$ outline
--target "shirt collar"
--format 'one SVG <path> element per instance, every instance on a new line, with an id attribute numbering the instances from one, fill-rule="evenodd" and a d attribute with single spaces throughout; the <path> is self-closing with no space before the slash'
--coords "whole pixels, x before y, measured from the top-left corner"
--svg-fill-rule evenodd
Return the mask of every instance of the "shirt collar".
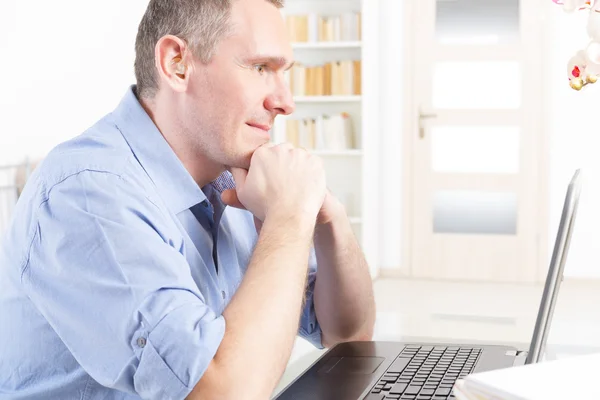
<path id="1" fill-rule="evenodd" d="M 206 196 L 183 165 L 139 102 L 135 94 L 135 85 L 130 87 L 118 106 L 112 113 L 116 124 L 137 159 L 157 188 L 159 194 L 165 201 L 168 207 L 176 214 L 188 209 L 201 202 L 207 200 Z M 236 186 L 230 173 L 226 171 L 210 184 L 220 193 L 227 189 L 231 189 Z"/>

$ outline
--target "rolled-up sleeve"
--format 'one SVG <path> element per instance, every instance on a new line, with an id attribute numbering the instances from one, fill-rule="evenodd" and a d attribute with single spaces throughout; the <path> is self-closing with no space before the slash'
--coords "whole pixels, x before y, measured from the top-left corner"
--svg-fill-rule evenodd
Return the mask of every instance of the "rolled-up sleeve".
<path id="1" fill-rule="evenodd" d="M 317 318 L 314 305 L 314 292 L 317 270 L 317 263 L 314 248 L 311 251 L 309 259 L 307 285 L 305 296 L 305 303 L 301 317 L 299 329 L 299 335 L 310 342 L 316 347 L 320 349 L 325 348 L 322 344 L 322 332 L 319 324 Z"/>
<path id="2" fill-rule="evenodd" d="M 30 298 L 61 339 L 73 356 L 91 377 L 102 385 L 137 395 L 145 399 L 181 399 L 188 395 L 204 373 L 219 347 L 225 331 L 225 320 L 211 310 L 191 276 L 190 268 L 182 252 L 181 244 L 168 232 L 176 232 L 171 220 L 130 182 L 115 174 L 95 171 L 85 171 L 69 177 L 51 189 L 37 211 L 37 224 L 27 264 L 22 273 L 22 282 Z"/>

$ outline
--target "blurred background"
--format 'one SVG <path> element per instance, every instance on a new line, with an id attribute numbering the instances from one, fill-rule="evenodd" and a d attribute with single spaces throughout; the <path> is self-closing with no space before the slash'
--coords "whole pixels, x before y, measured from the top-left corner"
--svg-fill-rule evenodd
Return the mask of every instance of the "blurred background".
<path id="1" fill-rule="evenodd" d="M 288 0 L 283 11 L 298 64 L 287 76 L 298 107 L 294 114 L 278 121 L 272 132 L 273 142 L 288 141 L 307 147 L 324 158 L 330 187 L 345 204 L 355 231 L 371 267 L 378 309 L 375 338 L 395 340 L 411 337 L 529 344 L 568 183 L 576 168 L 582 168 L 583 189 L 563 286 L 549 340 L 558 352 L 585 352 L 600 348 L 600 319 L 597 312 L 600 295 L 600 272 L 598 254 L 600 247 L 600 148 L 599 131 L 600 83 L 575 91 L 568 86 L 567 60 L 590 42 L 586 30 L 589 11 L 566 12 L 549 0 Z M 133 80 L 134 40 L 147 0 L 89 2 L 28 0 L 0 2 L 0 233 L 10 224 L 11 211 L 28 174 L 53 146 L 77 135 L 115 107 Z M 321 354 L 299 338 L 282 385 Z"/>

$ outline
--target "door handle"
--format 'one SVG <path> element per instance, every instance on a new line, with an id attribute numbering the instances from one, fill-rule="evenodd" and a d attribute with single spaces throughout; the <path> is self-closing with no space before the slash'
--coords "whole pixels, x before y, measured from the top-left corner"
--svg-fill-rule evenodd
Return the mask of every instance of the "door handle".
<path id="1" fill-rule="evenodd" d="M 430 119 L 437 118 L 437 114 L 431 113 L 424 113 L 421 111 L 419 111 L 419 137 L 420 139 L 424 139 L 425 135 L 425 129 L 423 121 L 426 120 Z"/>

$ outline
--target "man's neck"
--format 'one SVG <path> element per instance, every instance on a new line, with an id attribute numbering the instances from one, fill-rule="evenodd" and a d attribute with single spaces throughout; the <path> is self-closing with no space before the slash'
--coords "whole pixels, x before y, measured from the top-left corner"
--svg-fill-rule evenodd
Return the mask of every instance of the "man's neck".
<path id="1" fill-rule="evenodd" d="M 185 132 L 185 128 L 180 124 L 176 109 L 169 109 L 167 105 L 162 105 L 160 99 L 139 99 L 140 103 L 146 112 L 185 168 L 190 174 L 199 187 L 203 187 L 218 178 L 225 170 L 225 166 L 217 165 L 205 155 L 198 155 L 197 147 L 189 143 L 188 136 Z"/>

